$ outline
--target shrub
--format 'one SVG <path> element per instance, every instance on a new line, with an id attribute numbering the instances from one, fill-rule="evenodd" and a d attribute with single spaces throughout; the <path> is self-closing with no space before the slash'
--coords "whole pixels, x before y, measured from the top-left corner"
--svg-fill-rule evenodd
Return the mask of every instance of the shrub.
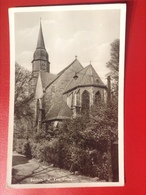
<path id="1" fill-rule="evenodd" d="M 24 155 L 29 158 L 33 157 L 32 156 L 31 153 L 31 149 L 30 142 L 26 139 L 15 139 L 13 142 L 13 147 L 15 150 L 17 152 Z"/>
<path id="2" fill-rule="evenodd" d="M 25 141 L 25 139 L 15 139 L 15 141 L 13 141 L 13 146 L 15 149 L 15 151 L 21 154 L 23 154 L 23 145 Z"/>
<path id="3" fill-rule="evenodd" d="M 57 143 L 58 142 L 57 138 L 53 138 L 49 141 L 44 139 L 39 142 L 40 143 L 36 142 L 32 143 L 31 145 L 32 157 L 35 158 L 40 159 L 42 161 L 46 162 L 50 164 L 54 164 L 54 166 L 59 164 L 59 155 Z"/>
<path id="4" fill-rule="evenodd" d="M 60 168 L 66 169 L 76 173 L 76 171 L 80 174 L 92 177 L 98 177 L 101 179 L 108 180 L 108 167 L 107 158 L 108 160 L 107 151 L 107 136 L 103 129 L 101 125 L 104 121 L 100 121 L 100 125 L 96 123 L 91 125 L 91 124 L 88 118 L 87 122 L 84 117 L 83 119 L 83 121 L 81 117 L 74 119 L 69 121 L 65 121 L 58 125 L 57 129 L 52 129 L 52 127 L 47 131 L 43 128 L 41 132 L 36 133 L 30 142 L 26 140 L 22 142 L 25 144 L 18 144 L 17 149 L 22 153 L 30 157 L 36 158 Z"/>
<path id="5" fill-rule="evenodd" d="M 30 143 L 28 140 L 26 140 L 23 145 L 22 150 L 22 154 L 26 156 L 28 158 L 32 158 L 31 150 Z"/>

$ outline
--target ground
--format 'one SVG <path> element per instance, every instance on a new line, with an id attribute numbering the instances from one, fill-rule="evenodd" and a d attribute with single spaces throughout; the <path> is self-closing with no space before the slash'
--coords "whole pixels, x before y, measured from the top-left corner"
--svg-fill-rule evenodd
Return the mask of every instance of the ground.
<path id="1" fill-rule="evenodd" d="M 12 172 L 12 183 L 15 184 L 40 184 L 45 183 L 43 184 L 59 183 L 76 183 L 99 182 L 99 180 L 97 177 L 93 178 L 88 177 L 84 176 L 78 175 L 78 173 L 72 173 L 66 170 L 61 169 L 53 166 L 38 162 L 36 159 L 29 159 L 27 158 L 23 155 L 21 155 L 15 152 L 13 155 Z"/>

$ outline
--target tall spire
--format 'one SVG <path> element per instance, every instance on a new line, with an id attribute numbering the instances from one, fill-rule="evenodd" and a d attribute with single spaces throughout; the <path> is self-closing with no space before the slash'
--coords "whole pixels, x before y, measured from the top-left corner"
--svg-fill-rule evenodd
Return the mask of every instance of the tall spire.
<path id="1" fill-rule="evenodd" d="M 44 39 L 42 29 L 41 18 L 40 21 L 40 27 L 38 39 L 37 46 L 37 48 L 44 48 L 45 50 L 45 46 Z"/>
<path id="2" fill-rule="evenodd" d="M 40 70 L 46 72 L 50 72 L 50 67 L 49 56 L 45 48 L 45 46 L 43 34 L 41 20 L 40 21 L 40 26 L 38 39 L 37 44 L 37 46 L 33 56 L 32 65 L 32 70 L 34 77 L 38 77 L 39 72 Z"/>

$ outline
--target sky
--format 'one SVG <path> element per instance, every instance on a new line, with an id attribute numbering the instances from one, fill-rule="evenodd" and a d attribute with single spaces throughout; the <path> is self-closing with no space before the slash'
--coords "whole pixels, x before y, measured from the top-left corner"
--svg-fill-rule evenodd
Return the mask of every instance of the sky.
<path id="1" fill-rule="evenodd" d="M 106 64 L 110 59 L 110 44 L 116 39 L 120 39 L 120 10 L 94 10 L 70 10 L 72 11 L 65 10 L 51 11 L 47 10 L 43 11 L 30 10 L 23 12 L 17 12 L 14 14 L 15 42 L 15 59 L 17 63 L 29 70 L 32 70 L 32 65 L 33 55 L 36 49 L 40 25 L 40 17 L 41 19 L 42 27 L 46 49 L 49 55 L 50 67 L 50 72 L 56 74 L 71 63 L 75 58 L 76 55 L 81 64 L 85 67 L 91 63 L 94 68 L 103 81 L 105 82 L 106 75 L 110 70 L 106 68 Z"/>

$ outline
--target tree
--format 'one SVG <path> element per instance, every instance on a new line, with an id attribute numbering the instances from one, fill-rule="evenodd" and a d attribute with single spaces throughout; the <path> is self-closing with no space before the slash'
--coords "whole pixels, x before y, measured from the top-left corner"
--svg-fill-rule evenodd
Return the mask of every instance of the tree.
<path id="1" fill-rule="evenodd" d="M 111 127 L 114 131 L 117 131 L 118 127 L 118 92 L 119 74 L 119 53 L 120 41 L 119 39 L 115 39 L 111 44 L 111 53 L 110 51 L 111 56 L 110 60 L 106 63 L 106 65 L 110 70 L 109 75 L 111 76 L 112 82 L 111 92 L 109 92 L 114 94 L 110 102 L 108 102 L 107 108 L 106 112 L 108 117 L 107 120 L 109 123 Z"/>
<path id="2" fill-rule="evenodd" d="M 117 94 L 118 90 L 119 73 L 119 53 L 120 41 L 119 39 L 115 39 L 111 44 L 111 48 L 110 53 L 111 57 L 109 61 L 106 64 L 106 65 L 110 70 L 111 71 L 107 74 L 111 76 L 112 82 L 112 86 L 111 91 Z"/>
<path id="3" fill-rule="evenodd" d="M 19 137 L 25 137 L 27 133 L 28 129 L 31 129 L 32 123 L 33 112 L 31 107 L 31 103 L 33 100 L 34 92 L 31 84 L 32 82 L 32 77 L 30 72 L 19 65 L 20 64 L 15 63 L 15 90 L 14 109 L 14 136 Z"/>
<path id="4" fill-rule="evenodd" d="M 110 76 L 109 81 L 110 83 L 110 79 L 112 80 L 111 85 L 108 90 L 109 95 L 111 96 L 110 101 L 108 101 L 107 110 L 106 109 L 106 114 L 105 116 L 107 117 L 106 121 L 107 125 L 108 139 L 108 169 L 109 181 L 112 181 L 113 174 L 112 171 L 112 164 L 111 155 L 112 149 L 111 151 L 112 139 L 112 133 L 118 140 L 118 92 L 119 74 L 119 53 L 120 41 L 118 38 L 111 43 L 111 50 L 110 52 L 111 56 L 110 60 L 106 63 L 106 65 L 110 70 L 109 74 L 108 75 Z"/>
<path id="5" fill-rule="evenodd" d="M 107 104 L 101 104 L 103 105 L 99 108 L 96 108 L 94 115 L 90 115 L 91 120 L 92 118 L 91 124 L 89 124 L 90 127 L 95 129 L 95 131 L 98 131 L 98 135 L 100 139 L 99 142 L 100 143 L 102 148 L 105 148 L 107 155 L 107 167 L 108 181 L 112 181 L 113 180 L 112 165 L 112 161 L 111 157 L 112 151 L 111 146 L 113 142 L 117 140 L 118 136 L 118 107 L 116 103 L 115 105 L 115 99 L 114 101 L 110 100 Z"/>

